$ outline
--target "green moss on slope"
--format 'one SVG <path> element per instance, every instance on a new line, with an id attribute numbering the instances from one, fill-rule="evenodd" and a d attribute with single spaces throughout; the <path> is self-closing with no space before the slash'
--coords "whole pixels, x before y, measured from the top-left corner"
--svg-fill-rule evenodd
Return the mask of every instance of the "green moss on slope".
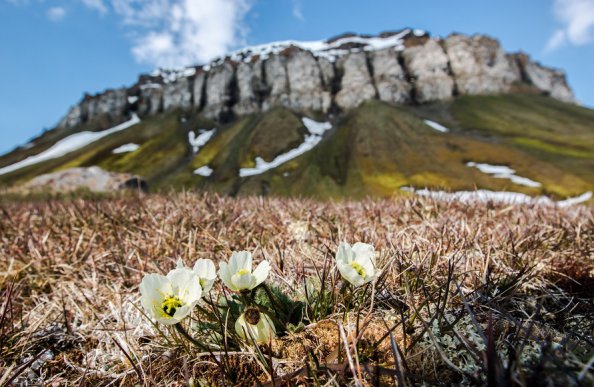
<path id="1" fill-rule="evenodd" d="M 102 139 L 71 154 L 0 177 L 0 184 L 22 182 L 39 174 L 72 167 L 97 165 L 111 171 L 131 172 L 145 177 L 153 189 L 198 189 L 233 194 L 265 194 L 310 196 L 323 198 L 401 195 L 402 186 L 428 187 L 433 189 L 470 190 L 477 188 L 522 192 L 533 195 L 546 194 L 562 197 L 577 195 L 594 188 L 594 111 L 535 95 L 509 95 L 503 96 L 460 97 L 454 100 L 419 106 L 394 106 L 378 101 L 367 101 L 357 108 L 334 118 L 333 128 L 316 148 L 274 169 L 260 175 L 244 178 L 237 176 L 241 167 L 253 166 L 255 156 L 269 160 L 300 145 L 306 132 L 299 115 L 285 108 L 277 108 L 265 113 L 250 115 L 218 128 L 212 139 L 194 156 L 187 140 L 188 131 L 217 126 L 196 113 L 179 111 L 144 118 L 140 124 Z M 509 180 L 495 178 L 465 165 L 469 161 L 511 166 L 517 174 L 542 183 L 542 187 L 534 188 L 513 184 Z M 136 143 L 141 146 L 136 151 L 122 154 L 112 154 L 113 149 L 126 143 Z M 432 119 L 452 128 L 448 133 L 437 132 L 424 123 L 424 119 Z M 215 170 L 211 177 L 196 176 L 193 170 L 206 165 Z M 23 156 L 16 153 L 9 156 L 14 160 Z"/>

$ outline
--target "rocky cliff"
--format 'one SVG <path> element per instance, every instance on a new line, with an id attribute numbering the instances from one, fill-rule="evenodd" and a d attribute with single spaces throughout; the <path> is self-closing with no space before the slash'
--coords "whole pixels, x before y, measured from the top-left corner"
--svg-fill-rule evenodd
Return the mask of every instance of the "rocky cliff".
<path id="1" fill-rule="evenodd" d="M 68 128 L 91 122 L 103 122 L 106 127 L 134 112 L 142 117 L 180 108 L 197 110 L 207 117 L 225 122 L 235 117 L 282 106 L 298 111 L 312 111 L 333 112 L 353 109 L 366 100 L 373 99 L 399 104 L 419 104 L 465 95 L 499 94 L 512 92 L 516 86 L 530 87 L 559 100 L 571 102 L 575 99 L 562 72 L 541 66 L 524 54 L 506 54 L 496 40 L 482 35 L 468 36 L 454 34 L 444 39 L 431 37 L 423 31 L 407 29 L 373 36 L 346 35 L 323 42 L 282 42 L 248 48 L 231 54 L 206 65 L 177 70 L 161 70 L 149 75 L 143 75 L 132 87 L 109 90 L 93 96 L 86 95 L 61 121 L 57 127 Z"/>

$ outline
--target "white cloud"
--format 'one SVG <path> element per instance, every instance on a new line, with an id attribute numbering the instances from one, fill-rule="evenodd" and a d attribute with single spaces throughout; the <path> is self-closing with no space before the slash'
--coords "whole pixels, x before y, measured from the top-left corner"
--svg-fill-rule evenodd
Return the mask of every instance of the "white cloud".
<path id="1" fill-rule="evenodd" d="M 132 40 L 132 53 L 137 61 L 158 67 L 175 68 L 208 62 L 216 57 L 224 55 L 234 48 L 244 43 L 247 32 L 245 17 L 255 0 L 76 0 L 102 15 L 109 14 L 121 19 Z M 66 10 L 62 7 L 49 8 L 47 16 L 52 20 L 59 21 L 66 15 Z M 298 18 L 302 17 L 299 3 L 295 0 L 294 12 Z M 5 0 L 15 4 L 26 4 L 32 0 Z"/>
<path id="2" fill-rule="evenodd" d="M 546 46 L 545 51 L 553 51 L 562 46 L 566 41 L 566 33 L 564 29 L 558 29 L 550 38 Z"/>
<path id="3" fill-rule="evenodd" d="M 66 15 L 66 9 L 62 7 L 51 7 L 53 8 L 49 8 L 47 12 L 47 16 L 51 21 L 56 22 L 63 20 Z"/>
<path id="4" fill-rule="evenodd" d="M 563 24 L 563 28 L 559 29 L 552 35 L 547 44 L 546 49 L 548 51 L 554 50 L 568 43 L 574 45 L 584 45 L 593 41 L 594 19 L 594 0 L 555 0 L 553 10 L 556 19 Z"/>
<path id="5" fill-rule="evenodd" d="M 101 14 L 103 14 L 107 13 L 108 9 L 106 5 L 103 1 L 104 0 L 81 0 L 82 3 L 88 7 L 97 11 Z"/>
<path id="6" fill-rule="evenodd" d="M 134 42 L 132 53 L 139 62 L 151 64 L 160 67 L 178 67 L 206 62 L 229 51 L 233 47 L 243 43 L 246 29 L 243 19 L 251 6 L 251 0 L 112 0 L 112 6 L 114 11 L 132 31 Z"/>
<path id="7" fill-rule="evenodd" d="M 292 13 L 294 17 L 300 21 L 305 21 L 305 19 L 302 10 L 302 6 L 300 0 L 292 0 Z"/>

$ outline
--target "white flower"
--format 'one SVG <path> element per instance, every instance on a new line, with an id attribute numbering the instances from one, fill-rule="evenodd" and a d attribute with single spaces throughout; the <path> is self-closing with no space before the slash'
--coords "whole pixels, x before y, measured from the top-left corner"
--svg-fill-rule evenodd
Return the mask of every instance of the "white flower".
<path id="1" fill-rule="evenodd" d="M 177 268 L 169 272 L 166 276 L 158 274 L 151 274 L 145 275 L 140 285 L 141 298 L 141 302 L 148 314 L 159 322 L 168 325 L 172 325 L 177 323 L 190 314 L 190 313 L 199 300 L 202 294 L 202 289 L 198 278 L 194 272 L 186 268 Z"/>
<path id="2" fill-rule="evenodd" d="M 216 269 L 215 265 L 213 261 L 209 259 L 198 259 L 195 264 L 193 268 L 194 273 L 199 277 L 200 283 L 203 293 L 208 293 L 211 289 L 217 277 Z"/>
<path id="3" fill-rule="evenodd" d="M 373 280 L 376 275 L 374 246 L 367 244 L 358 242 L 351 246 L 344 242 L 340 242 L 336 257 L 336 264 L 343 278 L 355 286 L 360 286 Z"/>
<path id="4" fill-rule="evenodd" d="M 238 335 L 244 339 L 247 339 L 247 334 L 249 338 L 257 343 L 267 343 L 276 336 L 276 330 L 272 321 L 268 315 L 264 313 L 262 313 L 256 308 L 251 307 L 246 309 L 237 320 L 235 324 L 235 329 Z"/>
<path id="5" fill-rule="evenodd" d="M 252 258 L 251 253 L 244 251 L 233 253 L 228 263 L 222 262 L 220 264 L 219 274 L 222 280 L 228 288 L 234 291 L 244 291 L 253 289 L 264 281 L 267 277 L 270 271 L 270 266 L 267 260 L 262 261 L 252 273 Z"/>
<path id="6" fill-rule="evenodd" d="M 208 293 L 211 289 L 216 279 L 216 269 L 215 265 L 212 260 L 208 259 L 198 259 L 194 265 L 193 270 L 199 279 L 203 294 Z M 181 258 L 177 262 L 177 268 L 186 268 Z"/>

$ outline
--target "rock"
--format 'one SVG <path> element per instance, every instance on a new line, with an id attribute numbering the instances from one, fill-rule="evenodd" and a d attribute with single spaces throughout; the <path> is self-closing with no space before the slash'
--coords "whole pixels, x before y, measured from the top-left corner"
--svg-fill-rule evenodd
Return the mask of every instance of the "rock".
<path id="1" fill-rule="evenodd" d="M 157 114 L 163 110 L 163 85 L 159 83 L 154 83 L 150 83 L 142 84 L 140 87 L 140 98 L 139 102 L 138 111 L 141 116 Z"/>
<path id="2" fill-rule="evenodd" d="M 58 125 L 59 128 L 68 128 L 76 126 L 82 124 L 82 110 L 80 105 L 72 106 L 66 116 L 62 118 Z"/>
<path id="3" fill-rule="evenodd" d="M 128 173 L 121 173 L 109 172 L 95 166 L 86 168 L 84 167 L 73 168 L 62 171 L 42 175 L 38 176 L 21 186 L 19 190 L 31 191 L 42 190 L 48 190 L 54 192 L 67 192 L 74 191 L 78 189 L 87 189 L 93 192 L 112 192 L 124 189 L 135 188 L 146 192 L 147 186 L 145 181 L 139 177 Z"/>
<path id="4" fill-rule="evenodd" d="M 237 80 L 237 84 L 239 91 L 239 98 L 238 102 L 233 108 L 236 114 L 241 115 L 254 113 L 259 111 L 262 99 L 266 92 L 268 91 L 263 79 L 262 69 L 263 63 L 259 61 L 246 63 L 242 62 L 238 65 L 236 74 Z"/>
<path id="5" fill-rule="evenodd" d="M 326 90 L 332 92 L 334 88 L 335 75 L 334 64 L 327 59 L 323 57 L 317 59 L 320 69 L 322 77 L 322 80 Z"/>
<path id="6" fill-rule="evenodd" d="M 344 109 L 350 109 L 359 106 L 363 101 L 375 98 L 376 92 L 367 64 L 367 58 L 365 52 L 353 52 L 338 60 L 337 65 L 343 71 L 343 75 L 341 83 L 341 89 L 335 97 L 335 101 L 338 106 Z"/>
<path id="7" fill-rule="evenodd" d="M 516 54 L 506 54 L 506 58 L 509 66 L 514 78 L 517 79 L 521 82 L 523 81 L 523 76 L 521 67 Z"/>
<path id="8" fill-rule="evenodd" d="M 266 111 L 275 106 L 288 106 L 289 100 L 289 90 L 286 66 L 286 57 L 282 55 L 274 55 L 265 61 L 264 66 L 266 77 L 266 82 L 269 89 L 270 90 L 268 98 L 263 101 L 262 110 Z"/>
<path id="9" fill-rule="evenodd" d="M 565 102 L 575 102 L 575 98 L 572 91 L 568 86 L 564 72 L 560 70 L 546 68 L 537 63 L 531 61 L 527 55 L 523 54 L 517 54 L 516 57 L 522 69 L 526 81 L 548 94 L 552 97 Z"/>
<path id="10" fill-rule="evenodd" d="M 402 53 L 404 60 L 405 67 L 413 81 L 413 85 L 415 100 L 420 103 L 431 101 L 450 98 L 453 94 L 454 82 L 448 71 L 448 57 L 438 42 L 434 39 L 429 39 L 425 43 L 405 48 Z"/>
<path id="11" fill-rule="evenodd" d="M 203 112 L 206 117 L 217 119 L 228 112 L 228 108 L 232 100 L 232 92 L 231 87 L 234 76 L 234 68 L 230 63 L 226 62 L 221 65 L 213 68 L 209 72 L 206 82 L 206 101 Z"/>
<path id="12" fill-rule="evenodd" d="M 123 88 L 120 89 L 110 90 L 95 96 L 86 96 L 81 104 L 83 120 L 86 122 L 93 120 L 102 116 L 106 116 L 113 121 L 122 116 L 127 107 L 127 90 Z"/>
<path id="13" fill-rule="evenodd" d="M 477 35 L 471 37 L 455 34 L 450 36 L 444 41 L 445 47 L 450 63 L 450 67 L 454 76 L 457 89 L 460 94 L 490 94 L 501 93 L 509 91 L 511 83 L 522 80 L 511 66 L 504 52 L 497 41 L 489 37 Z"/>
<path id="14" fill-rule="evenodd" d="M 165 84 L 163 88 L 163 110 L 166 111 L 176 108 L 189 109 L 192 105 L 192 94 L 193 84 L 189 77 L 181 77 L 170 83 Z"/>
<path id="15" fill-rule="evenodd" d="M 404 103 L 410 101 L 410 94 L 412 87 L 410 83 L 406 80 L 406 75 L 398 61 L 398 53 L 392 48 L 388 48 L 383 50 L 377 51 L 372 54 L 372 66 L 374 74 L 374 79 L 380 100 L 393 103 Z"/>
<path id="16" fill-rule="evenodd" d="M 194 78 L 192 94 L 193 94 L 193 104 L 195 108 L 200 108 L 206 103 L 205 98 L 205 89 L 204 91 L 206 81 L 207 73 L 201 70 L 199 70 Z"/>
<path id="17" fill-rule="evenodd" d="M 391 103 L 426 102 L 451 98 L 455 94 L 494 94 L 522 90 L 521 83 L 537 88 L 554 98 L 569 102 L 575 101 L 563 72 L 545 67 L 533 62 L 524 54 L 505 54 L 498 42 L 490 37 L 477 35 L 470 37 L 455 33 L 444 40 L 431 38 L 426 32 L 407 30 L 382 33 L 379 37 L 348 34 L 320 43 L 322 47 L 311 51 L 295 43 L 282 42 L 244 50 L 243 54 L 232 54 L 225 59 L 218 59 L 207 66 L 166 71 L 162 70 L 141 76 L 138 82 L 129 89 L 109 90 L 96 96 L 86 96 L 78 105 L 71 108 L 58 124 L 58 128 L 68 128 L 95 121 L 102 127 L 119 122 L 124 115 L 131 111 L 137 112 L 141 117 L 177 108 L 201 110 L 206 117 L 225 121 L 235 116 L 256 113 L 280 106 L 301 110 L 329 111 L 333 98 L 336 105 L 343 109 L 351 109 L 368 99 L 378 98 Z"/>
<path id="18" fill-rule="evenodd" d="M 323 89 L 322 75 L 320 69 L 316 60 L 312 53 L 301 49 L 295 49 L 288 58 L 286 66 L 290 93 L 289 94 L 289 106 L 296 110 L 313 110 L 326 112 L 329 109 L 331 100 L 329 92 Z"/>

